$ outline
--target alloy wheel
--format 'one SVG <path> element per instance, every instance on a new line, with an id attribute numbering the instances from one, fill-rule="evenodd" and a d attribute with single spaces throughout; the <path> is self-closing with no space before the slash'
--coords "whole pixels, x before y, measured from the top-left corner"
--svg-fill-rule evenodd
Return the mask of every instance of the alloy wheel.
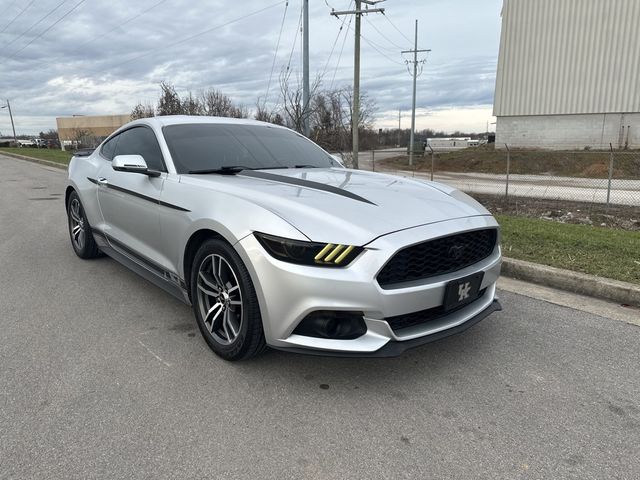
<path id="1" fill-rule="evenodd" d="M 233 343 L 240 333 L 243 319 L 242 300 L 242 292 L 235 272 L 227 260 L 218 254 L 210 254 L 200 263 L 197 279 L 197 294 L 198 306 L 202 320 L 206 328 L 213 338 L 219 343 L 226 345 Z"/>
<path id="2" fill-rule="evenodd" d="M 82 250 L 84 247 L 86 239 L 84 216 L 81 204 L 77 198 L 73 198 L 70 204 L 69 211 L 71 235 L 73 243 L 77 250 Z"/>

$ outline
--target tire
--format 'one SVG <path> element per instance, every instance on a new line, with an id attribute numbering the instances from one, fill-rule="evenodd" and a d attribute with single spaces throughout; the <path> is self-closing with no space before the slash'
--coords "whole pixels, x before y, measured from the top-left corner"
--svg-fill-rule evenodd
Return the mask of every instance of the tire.
<path id="1" fill-rule="evenodd" d="M 91 228 L 86 216 L 83 206 L 77 193 L 74 191 L 70 194 L 67 205 L 68 226 L 71 243 L 74 250 L 77 256 L 84 259 L 89 259 L 98 257 L 100 252 L 91 232 Z"/>
<path id="2" fill-rule="evenodd" d="M 191 271 L 190 285 L 193 310 L 200 330 L 209 347 L 219 356 L 226 360 L 232 361 L 245 359 L 258 355 L 267 349 L 258 302 L 253 283 L 244 264 L 234 249 L 222 239 L 208 239 L 200 246 L 194 258 Z"/>

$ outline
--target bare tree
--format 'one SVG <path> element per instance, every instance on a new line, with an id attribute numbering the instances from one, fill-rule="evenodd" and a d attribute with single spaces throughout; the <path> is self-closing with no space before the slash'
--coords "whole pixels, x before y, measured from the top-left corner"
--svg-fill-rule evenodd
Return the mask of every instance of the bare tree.
<path id="1" fill-rule="evenodd" d="M 204 115 L 237 118 L 248 118 L 248 112 L 246 108 L 242 106 L 235 106 L 230 97 L 215 89 L 209 89 L 209 90 L 202 92 L 200 96 L 200 101 Z"/>
<path id="2" fill-rule="evenodd" d="M 138 103 L 133 109 L 130 115 L 132 121 L 133 120 L 144 118 L 149 118 L 155 116 L 155 111 L 154 106 L 148 103 L 146 104 Z"/>
<path id="3" fill-rule="evenodd" d="M 282 112 L 285 124 L 300 133 L 303 133 L 303 125 L 304 115 L 308 115 L 310 119 L 313 117 L 313 111 L 314 103 L 312 100 L 318 90 L 321 83 L 321 78 L 317 76 L 310 88 L 310 99 L 308 105 L 303 105 L 303 91 L 302 86 L 298 80 L 295 85 L 291 85 L 291 71 L 287 71 L 283 70 L 280 76 L 280 89 L 283 103 Z"/>
<path id="4" fill-rule="evenodd" d="M 374 100 L 370 98 L 366 92 L 361 92 L 360 97 L 359 126 L 360 129 L 371 129 L 373 125 L 374 116 L 376 108 L 376 104 Z M 344 106 L 348 109 L 348 117 L 350 126 L 352 122 L 353 104 L 353 88 L 347 87 L 340 89 L 340 94 L 345 104 Z"/>
<path id="5" fill-rule="evenodd" d="M 134 119 L 151 117 L 155 114 L 159 115 L 203 115 L 242 118 L 248 118 L 248 111 L 243 105 L 235 106 L 231 98 L 216 89 L 210 89 L 203 92 L 196 96 L 190 91 L 182 97 L 177 93 L 173 85 L 165 81 L 160 83 L 161 92 L 155 112 L 153 105 L 138 103 L 132 111 L 131 118 Z"/>
<path id="6" fill-rule="evenodd" d="M 73 128 L 72 131 L 72 139 L 74 148 L 94 148 L 100 143 L 101 139 L 99 138 L 90 130 L 79 128 Z"/>
<path id="7" fill-rule="evenodd" d="M 187 96 L 181 99 L 182 113 L 186 115 L 204 115 L 204 109 L 202 104 L 198 98 L 194 97 L 190 91 L 189 91 Z"/>
<path id="8" fill-rule="evenodd" d="M 43 133 L 42 130 L 39 134 L 39 138 L 43 139 L 52 140 L 57 140 L 58 138 L 58 134 L 57 130 L 53 129 L 51 129 Z"/>
<path id="9" fill-rule="evenodd" d="M 256 103 L 256 111 L 254 115 L 254 118 L 259 121 L 268 122 L 272 121 L 273 114 L 261 103 L 259 98 Z"/>
<path id="10" fill-rule="evenodd" d="M 181 99 L 175 90 L 174 86 L 164 81 L 160 83 L 161 91 L 161 95 L 159 99 L 157 110 L 157 115 L 178 115 L 183 113 Z"/>
<path id="11" fill-rule="evenodd" d="M 276 112 L 273 116 L 270 122 L 276 125 L 283 126 L 285 125 L 285 123 L 284 119 L 279 112 Z"/>

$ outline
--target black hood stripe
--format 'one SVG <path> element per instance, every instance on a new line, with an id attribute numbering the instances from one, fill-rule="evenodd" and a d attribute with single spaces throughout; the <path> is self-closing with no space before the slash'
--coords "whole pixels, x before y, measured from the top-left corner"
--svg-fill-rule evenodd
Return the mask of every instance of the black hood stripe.
<path id="1" fill-rule="evenodd" d="M 318 182 L 303 179 L 296 177 L 292 177 L 259 171 L 248 170 L 244 170 L 238 175 L 249 177 L 275 181 L 277 182 L 304 187 L 310 188 L 335 194 L 355 200 L 373 205 L 377 205 L 376 204 L 360 196 L 346 190 Z"/>

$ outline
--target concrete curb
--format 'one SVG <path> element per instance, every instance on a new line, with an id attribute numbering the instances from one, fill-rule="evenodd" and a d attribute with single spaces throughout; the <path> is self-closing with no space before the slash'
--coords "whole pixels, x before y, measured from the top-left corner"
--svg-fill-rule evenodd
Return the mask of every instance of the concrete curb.
<path id="1" fill-rule="evenodd" d="M 640 306 L 640 285 L 633 284 L 596 276 L 557 268 L 509 258 L 503 258 L 502 273 L 505 276 L 583 295 L 608 300 L 616 303 L 636 306 Z"/>
<path id="2" fill-rule="evenodd" d="M 48 160 L 31 157 L 13 153 L 11 152 L 3 152 L 0 148 L 0 155 L 28 161 L 35 163 L 56 167 L 57 168 L 66 170 L 68 167 L 68 165 Z"/>

